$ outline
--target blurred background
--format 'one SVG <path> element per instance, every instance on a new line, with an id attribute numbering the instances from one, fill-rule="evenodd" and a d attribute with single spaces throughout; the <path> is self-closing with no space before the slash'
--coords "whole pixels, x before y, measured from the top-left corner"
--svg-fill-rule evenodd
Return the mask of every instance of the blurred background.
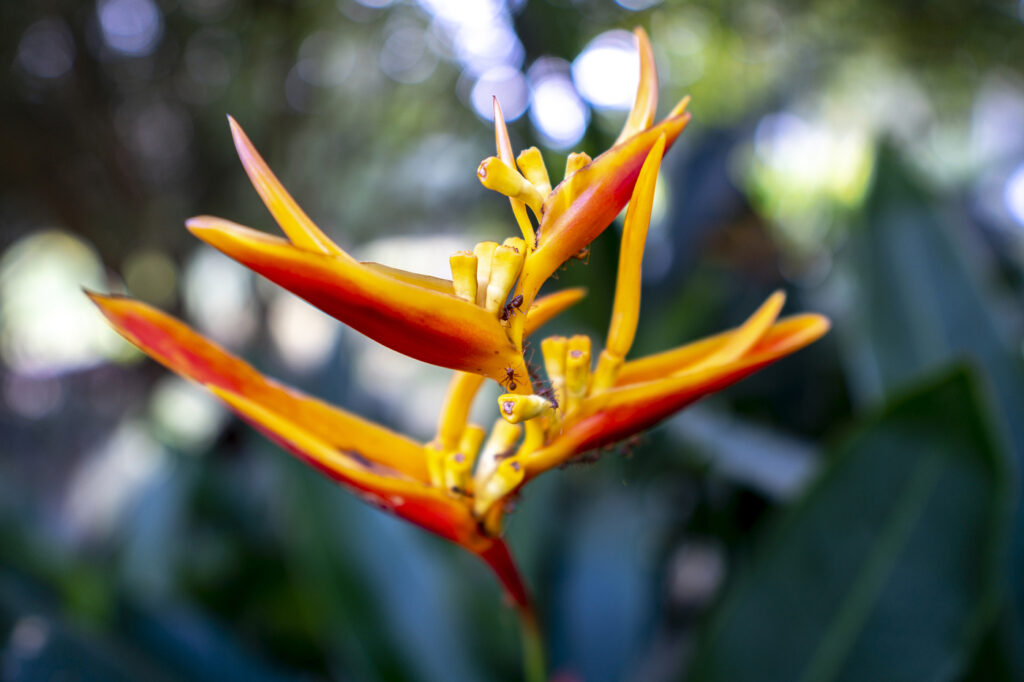
<path id="1" fill-rule="evenodd" d="M 644 268 L 645 296 L 635 355 L 661 350 L 738 324 L 776 287 L 789 292 L 786 312 L 821 311 L 836 325 L 825 339 L 601 457 L 543 477 L 528 488 L 509 524 L 510 542 L 541 605 L 552 669 L 563 680 L 775 679 L 1020 679 L 1024 604 L 1024 521 L 1017 501 L 1024 439 L 1024 3 L 650 0 L 97 0 L 0 3 L 0 677 L 13 680 L 180 679 L 514 680 L 520 678 L 517 625 L 488 572 L 461 551 L 360 503 L 232 418 L 216 400 L 143 357 L 107 328 L 80 289 L 125 292 L 175 314 L 274 377 L 420 438 L 430 438 L 436 416 L 409 403 L 437 405 L 450 375 L 377 346 L 190 237 L 182 221 L 206 212 L 277 233 L 235 156 L 224 114 L 234 114 L 297 200 L 334 240 L 360 257 L 444 277 L 450 252 L 516 232 L 506 199 L 480 187 L 475 166 L 494 151 L 489 100 L 498 95 L 517 148 L 539 145 L 557 182 L 568 151 L 602 152 L 614 140 L 632 101 L 639 67 L 631 28 L 645 26 L 655 46 L 663 114 L 687 92 L 694 118 L 663 165 Z M 574 261 L 548 286 L 586 285 L 591 295 L 550 329 L 604 337 L 618 251 L 618 223 L 595 242 L 587 265 Z M 490 393 L 476 404 L 482 419 L 492 419 Z"/>

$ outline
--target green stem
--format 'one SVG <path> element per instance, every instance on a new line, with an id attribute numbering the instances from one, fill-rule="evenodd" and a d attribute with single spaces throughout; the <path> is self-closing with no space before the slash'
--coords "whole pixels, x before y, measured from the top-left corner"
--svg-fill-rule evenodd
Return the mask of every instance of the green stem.
<path id="1" fill-rule="evenodd" d="M 521 626 L 524 676 L 525 682 L 546 682 L 545 648 L 542 635 L 530 597 L 505 543 L 501 539 L 496 539 L 476 554 L 489 565 L 517 610 Z"/>
<path id="2" fill-rule="evenodd" d="M 532 609 L 527 607 L 519 609 L 522 638 L 522 647 L 524 682 L 545 682 L 546 676 L 545 654 L 543 637 Z"/>

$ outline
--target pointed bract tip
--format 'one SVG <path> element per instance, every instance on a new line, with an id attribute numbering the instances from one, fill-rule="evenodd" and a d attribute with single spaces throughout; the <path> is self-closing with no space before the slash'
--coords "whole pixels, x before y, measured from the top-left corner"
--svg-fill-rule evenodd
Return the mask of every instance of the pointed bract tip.
<path id="1" fill-rule="evenodd" d="M 123 315 L 128 310 L 133 310 L 145 305 L 125 295 L 113 293 L 105 294 L 89 290 L 83 287 L 82 291 L 97 308 L 102 315 L 113 322 L 115 327 L 118 327 L 117 318 Z"/>
<path id="2" fill-rule="evenodd" d="M 119 294 L 104 294 L 89 289 L 85 287 L 81 287 L 82 292 L 98 307 L 105 312 L 106 308 L 120 300 L 127 300 L 127 297 Z"/>
<path id="3" fill-rule="evenodd" d="M 98 308 L 100 312 L 106 315 L 107 311 L 107 307 L 111 302 L 113 295 L 108 295 L 93 291 L 83 286 L 81 289 L 84 295 Z"/>
<path id="4" fill-rule="evenodd" d="M 241 135 L 244 136 L 244 132 L 242 128 L 235 118 L 230 114 L 226 114 L 226 115 L 233 138 L 237 138 Z"/>
<path id="5" fill-rule="evenodd" d="M 808 325 L 808 328 L 817 332 L 818 337 L 822 336 L 832 329 L 832 323 L 830 318 L 824 315 L 815 313 L 810 313 L 809 316 L 811 318 Z"/>
<path id="6" fill-rule="evenodd" d="M 218 220 L 212 216 L 202 215 L 189 218 L 185 222 L 186 228 L 189 232 L 198 237 L 203 233 L 211 231 L 216 229 Z"/>
<path id="7" fill-rule="evenodd" d="M 687 109 L 692 97 L 688 94 L 681 99 L 671 111 L 668 118 L 675 118 L 687 114 Z"/>
<path id="8" fill-rule="evenodd" d="M 243 165 L 247 157 L 251 156 L 255 149 L 241 125 L 229 113 L 227 116 L 232 137 L 236 152 L 243 161 Z"/>
<path id="9" fill-rule="evenodd" d="M 832 326 L 831 320 L 826 316 L 816 313 L 803 313 L 786 319 L 778 324 L 791 325 L 795 328 L 786 336 L 782 338 L 781 343 L 784 347 L 791 348 L 786 354 L 813 343 L 829 332 Z"/>

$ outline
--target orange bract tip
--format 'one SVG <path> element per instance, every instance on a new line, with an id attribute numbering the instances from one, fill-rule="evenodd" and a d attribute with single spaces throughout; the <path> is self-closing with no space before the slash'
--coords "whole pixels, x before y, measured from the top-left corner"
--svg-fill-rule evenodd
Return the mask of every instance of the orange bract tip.
<path id="1" fill-rule="evenodd" d="M 692 372 L 698 371 L 703 368 L 732 362 L 745 354 L 765 335 L 775 322 L 786 300 L 785 292 L 778 290 L 773 293 L 743 324 L 733 332 L 725 342 L 714 351 L 693 365 L 687 367 L 681 371 Z"/>
<path id="2" fill-rule="evenodd" d="M 672 110 L 669 115 L 669 118 L 671 118 L 683 115 L 686 111 L 691 100 L 691 95 L 685 95 Z"/>
<path id="3" fill-rule="evenodd" d="M 515 168 L 516 164 L 514 154 L 506 124 L 500 106 L 498 99 L 495 95 L 492 99 L 497 157 L 508 167 Z M 526 212 L 525 203 L 519 199 L 513 197 L 509 197 L 514 216 L 525 240 L 532 246 L 536 240 L 532 224 Z"/>
<path id="4" fill-rule="evenodd" d="M 633 32 L 636 38 L 640 61 L 640 75 L 636 97 L 633 107 L 621 132 L 615 143 L 616 145 L 649 127 L 653 122 L 657 108 L 658 88 L 657 72 L 652 49 L 647 33 L 640 27 L 636 27 Z"/>
<path id="5" fill-rule="evenodd" d="M 321 231 L 299 206 L 275 176 L 236 120 L 228 114 L 229 124 L 237 152 L 245 170 L 251 181 L 267 208 L 295 246 L 308 251 L 344 257 L 349 257 Z"/>

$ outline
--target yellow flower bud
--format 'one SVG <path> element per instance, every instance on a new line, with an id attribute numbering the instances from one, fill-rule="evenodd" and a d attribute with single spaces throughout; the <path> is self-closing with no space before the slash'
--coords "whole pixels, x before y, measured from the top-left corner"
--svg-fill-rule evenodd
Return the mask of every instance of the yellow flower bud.
<path id="1" fill-rule="evenodd" d="M 510 423 L 517 423 L 533 419 L 554 409 L 554 405 L 545 397 L 534 394 L 528 395 L 504 394 L 498 397 L 499 410 L 503 418 Z"/>
<path id="2" fill-rule="evenodd" d="M 523 480 L 525 473 L 524 468 L 518 460 L 510 459 L 501 462 L 493 474 L 476 488 L 474 502 L 474 513 L 478 518 L 483 516 L 493 504 L 513 491 Z"/>
<path id="3" fill-rule="evenodd" d="M 532 184 L 517 171 L 510 167 L 497 157 L 488 157 L 479 165 L 477 173 L 482 184 L 489 189 L 496 191 L 510 198 L 524 202 L 539 217 L 543 198 L 536 187 Z"/>
<path id="4" fill-rule="evenodd" d="M 587 154 L 583 152 L 577 153 L 570 153 L 567 159 L 564 178 L 567 179 L 591 162 L 592 158 Z"/>
<path id="5" fill-rule="evenodd" d="M 516 160 L 519 169 L 527 179 L 537 190 L 542 197 L 546 198 L 551 191 L 550 179 L 541 152 L 535 147 L 531 147 L 522 151 Z"/>
<path id="6" fill-rule="evenodd" d="M 522 268 L 526 252 L 520 250 L 513 246 L 501 245 L 495 249 L 491 260 L 490 277 L 487 287 L 485 302 L 485 308 L 490 312 L 497 313 L 502 309 L 509 294 Z"/>
<path id="7" fill-rule="evenodd" d="M 483 305 L 486 297 L 486 293 L 490 276 L 493 255 L 498 246 L 497 242 L 489 241 L 485 241 L 477 244 L 474 248 L 474 254 L 477 258 L 477 268 L 476 272 L 477 282 L 477 288 L 476 301 L 478 305 Z"/>
<path id="8" fill-rule="evenodd" d="M 451 255 L 450 262 L 453 279 L 453 285 L 454 293 L 461 299 L 472 302 L 476 302 L 477 290 L 477 271 L 478 257 L 470 251 L 462 250 Z"/>

